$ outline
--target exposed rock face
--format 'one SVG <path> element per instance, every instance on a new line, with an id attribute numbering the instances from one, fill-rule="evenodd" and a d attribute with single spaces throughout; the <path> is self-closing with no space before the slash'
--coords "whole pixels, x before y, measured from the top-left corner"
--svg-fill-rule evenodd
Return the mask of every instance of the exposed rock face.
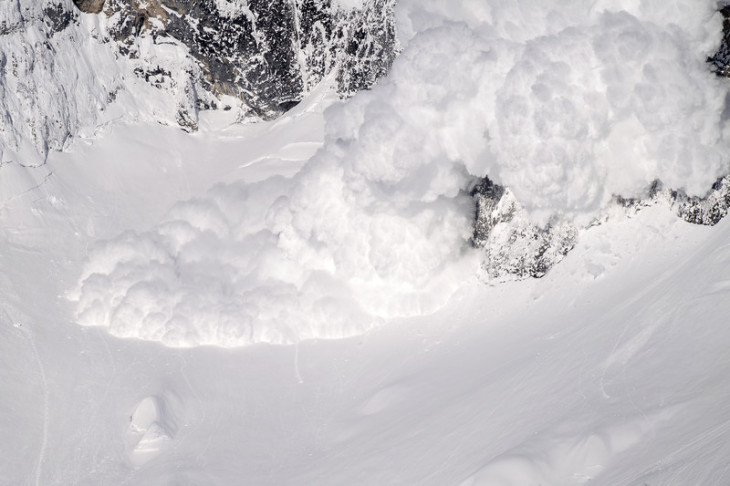
<path id="1" fill-rule="evenodd" d="M 711 191 L 704 197 L 687 197 L 684 193 L 673 191 L 672 196 L 676 204 L 678 215 L 690 223 L 706 225 L 714 225 L 727 215 L 730 204 L 730 176 L 726 176 L 717 181 L 713 186 Z"/>
<path id="2" fill-rule="evenodd" d="M 730 176 L 725 176 L 714 183 L 710 190 L 704 197 L 689 197 L 683 191 L 666 188 L 661 181 L 654 181 L 649 188 L 645 197 L 640 199 L 627 199 L 619 197 L 614 198 L 621 206 L 636 211 L 663 201 L 672 207 L 677 216 L 690 223 L 709 226 L 713 226 L 726 216 L 730 207 Z"/>
<path id="3" fill-rule="evenodd" d="M 200 66 L 202 88 L 216 95 L 224 94 L 242 99 L 256 117 L 268 119 L 278 116 L 299 102 L 305 94 L 331 72 L 335 73 L 338 91 L 344 96 L 371 87 L 379 77 L 387 72 L 396 54 L 396 42 L 392 0 L 372 0 L 361 10 L 345 11 L 332 5 L 331 0 L 202 0 L 198 1 L 170 0 L 107 0 L 103 12 L 111 21 L 110 33 L 121 44 L 120 51 L 126 55 L 137 56 L 136 37 L 150 35 L 156 44 L 177 41 L 183 44 Z M 211 107 L 202 102 L 201 107 Z"/>
<path id="4" fill-rule="evenodd" d="M 717 53 L 708 59 L 709 62 L 713 71 L 722 76 L 730 76 L 730 6 L 726 6 L 720 10 L 725 18 L 723 24 L 723 38 Z"/>
<path id="5" fill-rule="evenodd" d="M 528 216 L 508 189 L 492 183 L 488 178 L 483 178 L 472 191 L 475 203 L 474 233 L 472 239 L 473 246 L 483 250 L 482 265 L 482 277 L 486 280 L 505 280 L 544 276 L 551 267 L 561 261 L 576 244 L 579 229 L 569 222 L 556 219 L 544 228 L 531 224 Z M 667 188 L 659 181 L 654 181 L 648 188 L 644 197 L 632 198 L 614 197 L 614 203 L 625 209 L 629 214 L 657 204 L 662 204 L 676 212 L 677 216 L 692 224 L 715 225 L 728 214 L 730 207 L 730 175 L 717 181 L 704 197 L 689 197 L 684 192 Z M 600 224 L 600 218 L 593 223 Z"/>
<path id="6" fill-rule="evenodd" d="M 367 0 L 361 9 L 344 10 L 325 0 L 16 0 L 0 3 L 0 164 L 23 160 L 25 164 L 42 165 L 48 150 L 60 150 L 73 136 L 91 136 L 97 127 L 113 120 L 152 120 L 166 124 L 176 124 L 189 132 L 197 129 L 199 110 L 233 107 L 241 119 L 272 119 L 297 103 L 320 81 L 330 76 L 342 97 L 369 87 L 388 70 L 397 52 L 392 0 Z M 222 103 L 223 95 L 236 97 Z"/>
<path id="7" fill-rule="evenodd" d="M 20 0 L 11 2 L 0 2 L 0 165 L 13 161 L 25 165 L 40 165 L 49 150 L 61 150 L 69 138 L 80 133 L 84 127 L 92 127 L 102 123 L 110 95 L 119 89 L 121 80 L 120 68 L 111 51 L 91 38 L 79 23 L 79 15 L 70 0 Z"/>
<path id="8" fill-rule="evenodd" d="M 509 189 L 496 185 L 485 177 L 472 191 L 476 206 L 474 229 L 472 245 L 484 251 L 481 268 L 484 280 L 500 280 L 530 277 L 539 278 L 545 275 L 550 268 L 561 260 L 575 246 L 577 238 L 577 229 L 568 222 L 556 219 L 542 229 L 531 223 L 526 211 L 522 208 Z"/>

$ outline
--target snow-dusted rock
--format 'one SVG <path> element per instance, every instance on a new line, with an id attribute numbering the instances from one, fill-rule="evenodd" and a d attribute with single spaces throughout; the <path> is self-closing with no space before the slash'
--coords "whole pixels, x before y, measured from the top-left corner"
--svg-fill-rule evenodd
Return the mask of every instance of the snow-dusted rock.
<path id="1" fill-rule="evenodd" d="M 486 280 L 504 280 L 516 278 L 534 277 L 538 278 L 544 276 L 550 268 L 561 261 L 576 245 L 580 227 L 570 221 L 556 217 L 544 228 L 530 222 L 530 218 L 509 189 L 500 186 L 485 177 L 472 190 L 475 206 L 473 246 L 482 250 L 481 277 Z M 725 176 L 717 181 L 704 196 L 688 196 L 684 191 L 668 188 L 659 180 L 654 181 L 646 190 L 642 197 L 630 198 L 615 196 L 614 203 L 630 215 L 648 207 L 660 204 L 672 209 L 679 217 L 690 223 L 711 226 L 716 224 L 726 216 L 730 207 L 730 176 Z M 591 225 L 604 223 L 606 214 L 591 221 Z"/>
<path id="2" fill-rule="evenodd" d="M 102 11 L 109 20 L 109 33 L 120 45 L 120 52 L 132 57 L 138 56 L 137 37 L 151 35 L 155 44 L 178 43 L 183 44 L 200 69 L 201 88 L 216 95 L 231 95 L 243 100 L 254 116 L 266 119 L 276 117 L 300 101 L 305 94 L 331 72 L 336 72 L 339 92 L 345 95 L 370 86 L 387 71 L 395 55 L 396 45 L 392 0 L 375 0 L 347 10 L 326 0 L 279 0 L 264 2 L 257 0 L 207 0 L 189 3 L 166 0 L 135 1 L 107 0 Z M 198 107 L 208 107 L 216 104 L 199 100 Z M 164 76 L 171 76 L 165 70 L 164 65 L 157 71 Z"/>
<path id="3" fill-rule="evenodd" d="M 346 9 L 327 0 L 305 0 L 272 2 L 216 0 L 187 3 L 168 0 L 133 1 L 109 0 L 22 0 L 0 4 L 0 161 L 21 161 L 24 165 L 43 163 L 48 150 L 61 150 L 72 137 L 90 135 L 100 126 L 114 120 L 148 119 L 167 124 L 176 124 L 188 131 L 197 130 L 199 109 L 234 108 L 219 99 L 225 95 L 239 99 L 240 118 L 271 119 L 286 111 L 328 75 L 334 77 L 339 94 L 346 96 L 371 85 L 389 69 L 397 49 L 393 16 L 393 0 L 376 0 Z"/>
<path id="4" fill-rule="evenodd" d="M 502 188 L 485 177 L 472 191 L 476 206 L 472 244 L 483 251 L 480 276 L 485 280 L 533 277 L 538 278 L 544 276 L 550 268 L 561 260 L 575 246 L 578 233 L 577 227 L 569 221 L 554 218 L 548 225 L 541 227 L 532 223 L 527 213 L 508 188 Z"/>

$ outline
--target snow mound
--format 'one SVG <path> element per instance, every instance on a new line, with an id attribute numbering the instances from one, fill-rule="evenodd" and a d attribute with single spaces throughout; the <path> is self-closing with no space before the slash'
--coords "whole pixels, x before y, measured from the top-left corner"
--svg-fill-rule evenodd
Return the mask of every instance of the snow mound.
<path id="1" fill-rule="evenodd" d="M 539 485 L 576 485 L 589 483 L 608 468 L 616 456 L 634 447 L 647 435 L 672 416 L 675 410 L 667 410 L 648 416 L 644 416 L 622 423 L 611 424 L 586 435 L 572 436 L 555 430 L 548 440 L 538 438 L 496 458 L 482 468 L 476 473 L 462 482 L 460 486 L 506 486 Z"/>
<path id="2" fill-rule="evenodd" d="M 170 443 L 176 429 L 174 414 L 170 409 L 170 399 L 177 398 L 168 394 L 168 396 L 149 396 L 140 401 L 130 417 L 130 422 L 125 432 L 124 439 L 129 460 L 135 468 L 140 467 L 163 453 Z"/>
<path id="3" fill-rule="evenodd" d="M 719 41 L 722 22 L 712 2 L 601 1 L 589 8 L 579 1 L 463 2 L 456 7 L 449 2 L 404 0 L 396 7 L 403 50 L 388 76 L 378 86 L 326 111 L 326 144 L 292 180 L 274 180 L 253 184 L 238 183 L 214 189 L 204 198 L 179 204 L 166 220 L 145 234 L 128 233 L 98 246 L 90 258 L 75 296 L 80 324 L 107 326 L 114 335 L 156 340 L 175 346 L 210 344 L 230 346 L 262 341 L 288 344 L 305 338 L 342 337 L 364 332 L 383 318 L 427 313 L 439 308 L 476 269 L 468 250 L 474 207 L 467 189 L 484 175 L 508 189 L 533 220 L 544 223 L 557 214 L 569 218 L 593 217 L 614 195 L 637 196 L 656 178 L 691 195 L 703 192 L 728 168 L 720 156 L 726 148 L 722 118 L 725 89 L 704 63 Z"/>

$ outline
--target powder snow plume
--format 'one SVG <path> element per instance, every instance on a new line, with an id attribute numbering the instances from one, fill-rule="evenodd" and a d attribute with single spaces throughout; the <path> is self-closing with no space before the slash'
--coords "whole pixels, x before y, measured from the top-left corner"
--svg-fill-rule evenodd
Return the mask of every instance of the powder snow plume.
<path id="1" fill-rule="evenodd" d="M 115 335 L 161 341 L 170 346 L 218 345 L 233 346 L 256 342 L 290 343 L 307 338 L 337 338 L 361 333 L 386 318 L 431 312 L 441 306 L 477 269 L 468 247 L 473 207 L 466 190 L 476 177 L 487 176 L 510 189 L 538 224 L 557 214 L 578 220 L 600 211 L 615 193 L 628 197 L 640 194 L 654 178 L 691 194 L 703 194 L 727 168 L 723 118 L 726 86 L 708 70 L 705 60 L 719 45 L 722 22 L 713 2 L 692 0 L 518 1 L 471 1 L 401 0 L 396 9 L 402 52 L 389 75 L 374 88 L 326 111 L 325 145 L 293 179 L 278 178 L 252 184 L 238 183 L 213 187 L 205 197 L 179 203 L 162 223 L 144 233 L 126 233 L 113 240 L 99 243 L 91 254 L 74 295 L 80 324 L 106 326 Z"/>

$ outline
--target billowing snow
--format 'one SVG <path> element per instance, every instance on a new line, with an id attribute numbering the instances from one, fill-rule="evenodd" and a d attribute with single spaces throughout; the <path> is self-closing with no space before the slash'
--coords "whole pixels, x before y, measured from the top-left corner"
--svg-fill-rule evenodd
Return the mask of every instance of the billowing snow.
<path id="1" fill-rule="evenodd" d="M 576 215 L 596 212 L 614 194 L 637 195 L 654 179 L 661 178 L 667 185 L 701 195 L 727 167 L 720 154 L 726 149 L 721 120 L 725 87 L 708 72 L 705 61 L 719 43 L 720 19 L 712 2 L 637 2 L 633 1 L 579 2 L 463 2 L 458 8 L 444 2 L 405 2 L 400 2 L 400 30 L 409 53 L 400 62 L 425 74 L 448 91 L 451 85 L 437 81 L 436 72 L 456 72 L 463 92 L 452 94 L 462 102 L 470 131 L 459 130 L 458 146 L 479 147 L 487 138 L 491 156 L 480 156 L 483 166 L 471 173 L 488 176 L 511 189 L 536 220 L 545 222 L 555 212 Z M 452 124 L 446 116 L 435 127 Z M 462 29 L 461 40 L 451 32 Z M 464 50 L 479 58 L 469 60 Z M 452 61 L 444 64 L 439 54 Z"/>

